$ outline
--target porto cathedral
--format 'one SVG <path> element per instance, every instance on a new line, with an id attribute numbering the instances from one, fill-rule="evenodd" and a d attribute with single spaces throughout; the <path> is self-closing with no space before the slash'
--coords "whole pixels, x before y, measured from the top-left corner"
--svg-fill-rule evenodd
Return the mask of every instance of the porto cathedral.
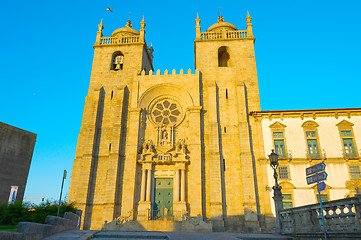
<path id="1" fill-rule="evenodd" d="M 249 13 L 245 19 L 246 30 L 239 30 L 219 16 L 218 21 L 202 33 L 198 15 L 195 21 L 195 38 L 194 43 L 195 71 L 185 70 L 153 71 L 153 48 L 145 42 L 145 21 L 141 20 L 139 32 L 134 29 L 130 21 L 123 27 L 115 30 L 110 37 L 102 37 L 103 24 L 98 25 L 90 83 L 86 99 L 73 168 L 68 199 L 83 211 L 82 229 L 101 229 L 112 224 L 117 227 L 129 225 L 134 230 L 136 225 L 141 230 L 187 230 L 185 222 L 197 222 L 194 231 L 265 231 L 274 228 L 273 172 L 269 165 L 268 156 L 273 148 L 279 155 L 279 178 L 284 196 L 284 208 L 317 203 L 317 192 L 314 185 L 306 185 L 304 168 L 322 161 L 327 163 L 327 170 L 337 172 L 328 182 L 323 198 L 330 200 L 355 195 L 361 180 L 359 155 L 357 141 L 361 147 L 361 109 L 288 110 L 282 111 L 261 111 L 259 93 L 251 18 Z"/>

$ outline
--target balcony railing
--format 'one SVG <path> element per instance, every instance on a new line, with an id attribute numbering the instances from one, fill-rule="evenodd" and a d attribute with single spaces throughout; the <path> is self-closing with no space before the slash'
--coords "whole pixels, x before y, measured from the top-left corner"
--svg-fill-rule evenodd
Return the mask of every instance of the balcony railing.
<path id="1" fill-rule="evenodd" d="M 105 37 L 101 38 L 100 43 L 100 45 L 109 45 L 124 44 L 139 43 L 139 36 L 131 37 L 127 36 L 129 37 Z"/>
<path id="2" fill-rule="evenodd" d="M 210 40 L 229 39 L 240 39 L 247 38 L 247 31 L 245 30 L 241 30 L 243 31 L 230 31 L 212 32 L 202 32 L 201 35 L 201 39 L 204 40 Z"/>
<path id="3" fill-rule="evenodd" d="M 353 197 L 333 201 L 329 201 L 322 204 L 324 213 L 326 230 L 328 234 L 339 234 L 346 233 L 350 234 L 355 233 L 361 233 L 361 197 Z M 282 210 L 280 212 L 282 227 L 282 234 L 298 234 L 323 233 L 323 229 L 321 212 L 319 203 L 310 205 Z"/>
<path id="4" fill-rule="evenodd" d="M 160 210 L 152 210 L 148 209 L 147 212 L 147 219 L 150 220 L 165 220 L 178 221 L 182 221 L 182 219 L 186 216 L 188 216 L 188 213 L 185 211 L 177 211 L 171 212 L 169 211 L 165 212 L 164 209 Z M 141 215 L 143 214 L 141 213 L 140 213 Z"/>

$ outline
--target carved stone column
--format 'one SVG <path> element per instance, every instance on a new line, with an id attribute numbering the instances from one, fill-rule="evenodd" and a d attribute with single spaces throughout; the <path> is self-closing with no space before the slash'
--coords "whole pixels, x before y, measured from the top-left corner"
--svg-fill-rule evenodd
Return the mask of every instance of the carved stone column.
<path id="1" fill-rule="evenodd" d="M 146 201 L 149 202 L 150 202 L 151 188 L 151 169 L 147 169 L 147 184 L 146 197 Z"/>
<path id="2" fill-rule="evenodd" d="M 142 176 L 141 185 L 140 200 L 138 203 L 138 212 L 137 219 L 140 220 L 147 220 L 148 218 L 148 213 L 151 208 L 151 201 L 150 201 L 152 182 L 151 178 L 152 174 L 152 167 L 151 163 L 143 163 L 142 166 Z"/>
<path id="3" fill-rule="evenodd" d="M 174 194 L 175 196 L 173 205 L 175 220 L 179 220 L 178 221 L 182 219 L 182 215 L 187 213 L 187 204 L 185 200 L 185 195 L 186 191 L 185 186 L 185 163 L 181 162 L 176 164 L 175 168 L 176 170 L 174 188 Z M 179 192 L 181 192 L 180 196 L 179 197 Z"/>
<path id="4" fill-rule="evenodd" d="M 186 192 L 185 184 L 186 186 L 185 177 L 185 169 L 181 169 L 181 202 L 185 202 L 185 190 Z"/>
<path id="5" fill-rule="evenodd" d="M 174 190 L 174 200 L 175 204 L 177 202 L 179 202 L 179 183 L 180 185 L 179 178 L 179 169 L 176 169 L 175 172 Z"/>
<path id="6" fill-rule="evenodd" d="M 141 194 L 140 201 L 145 201 L 145 192 L 146 176 L 146 171 L 143 167 L 142 169 L 142 173 L 141 188 Z"/>

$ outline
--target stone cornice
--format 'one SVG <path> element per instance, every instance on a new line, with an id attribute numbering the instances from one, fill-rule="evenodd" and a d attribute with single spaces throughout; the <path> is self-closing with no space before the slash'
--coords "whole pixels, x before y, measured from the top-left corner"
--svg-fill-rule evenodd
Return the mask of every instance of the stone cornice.
<path id="1" fill-rule="evenodd" d="M 265 111 L 253 111 L 249 113 L 250 116 L 256 119 L 279 119 L 283 120 L 285 118 L 299 118 L 302 120 L 305 118 L 311 118 L 315 119 L 318 117 L 334 117 L 338 120 L 338 117 L 346 117 L 351 118 L 351 116 L 361 116 L 361 108 L 341 108 L 337 109 L 321 109 L 299 110 L 287 110 Z"/>

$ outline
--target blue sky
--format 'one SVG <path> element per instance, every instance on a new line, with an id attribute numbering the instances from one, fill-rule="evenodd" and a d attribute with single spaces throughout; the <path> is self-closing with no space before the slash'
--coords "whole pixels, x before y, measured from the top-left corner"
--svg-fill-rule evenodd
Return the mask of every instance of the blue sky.
<path id="1" fill-rule="evenodd" d="M 0 6 L 0 20 L 2 24 L 0 43 L 1 48 L 0 69 L 1 92 L 0 97 L 1 104 L 0 121 L 33 132 L 38 135 L 25 193 L 25 197 L 39 197 L 58 198 L 63 170 L 68 170 L 69 175 L 65 182 L 65 196 L 68 191 L 77 138 L 80 128 L 83 109 L 91 72 L 94 45 L 98 23 L 103 18 L 104 36 L 110 36 L 115 29 L 124 27 L 130 15 L 134 28 L 139 30 L 141 18 L 144 14 L 146 25 L 146 40 L 148 44 L 153 43 L 154 51 L 154 69 L 166 70 L 194 68 L 193 43 L 195 36 L 195 19 L 198 11 L 203 32 L 217 20 L 220 8 L 225 21 L 232 23 L 241 30 L 246 28 L 246 13 L 248 9 L 252 17 L 253 29 L 256 40 L 255 49 L 262 110 L 275 110 L 361 107 L 360 93 L 361 85 L 361 69 L 360 65 L 361 47 L 361 1 L 308 0 L 288 1 L 274 0 L 210 1 L 137 1 L 96 0 L 30 1 L 20 0 L 18 1 L 3 1 Z M 114 8 L 114 13 L 105 10 L 107 6 Z"/>

